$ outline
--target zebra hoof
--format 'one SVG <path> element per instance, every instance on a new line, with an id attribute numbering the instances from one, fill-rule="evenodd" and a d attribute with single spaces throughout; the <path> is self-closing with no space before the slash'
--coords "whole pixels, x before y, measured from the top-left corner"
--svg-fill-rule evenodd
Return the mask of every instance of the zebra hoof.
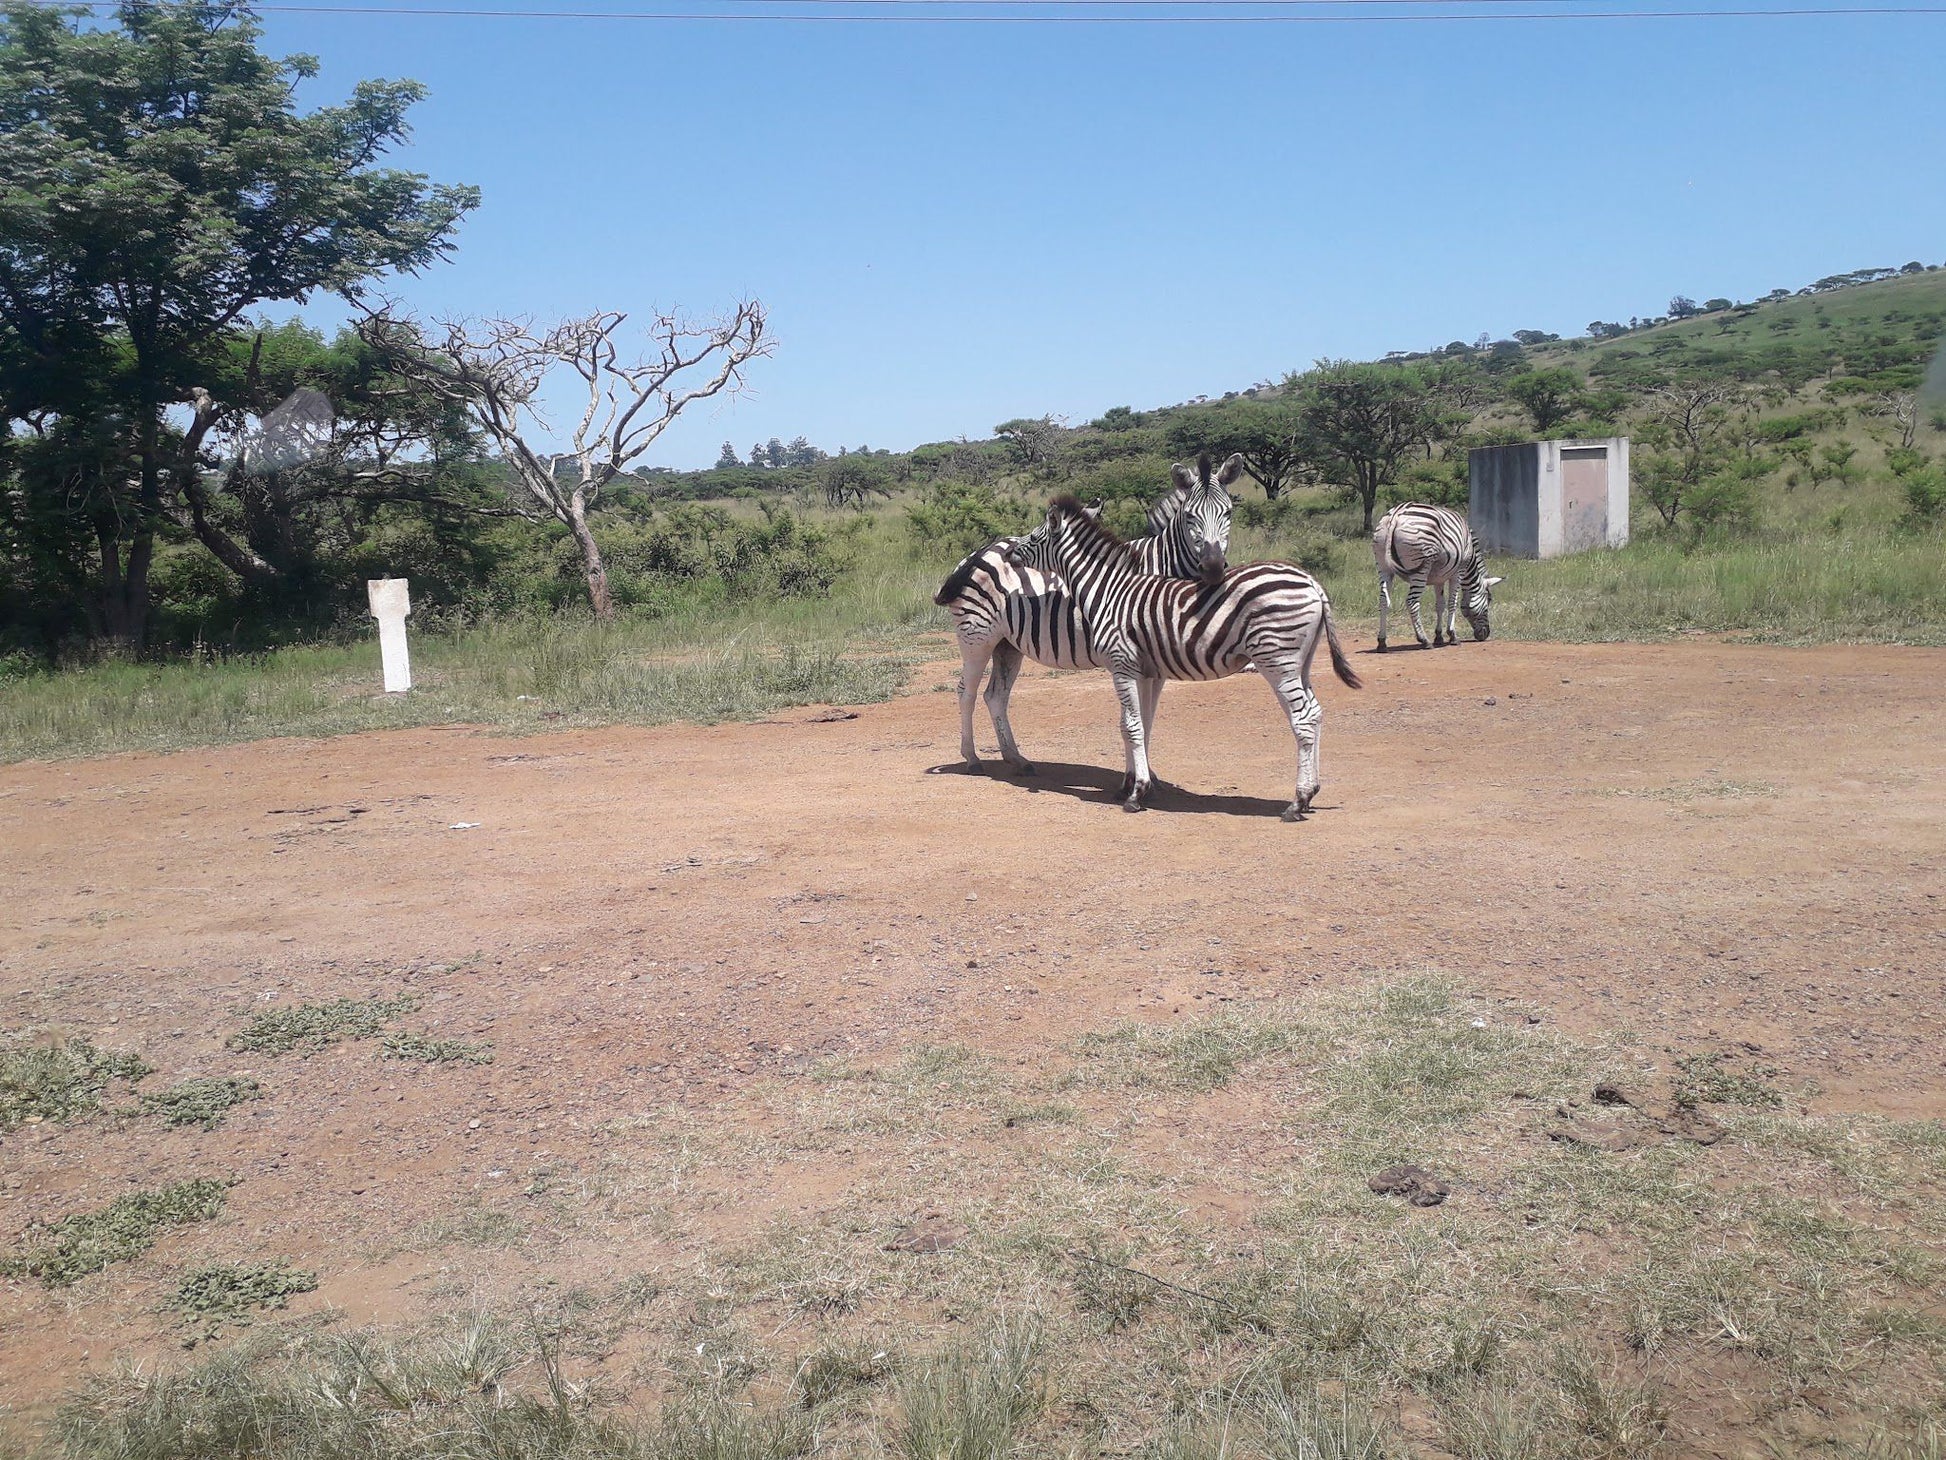
<path id="1" fill-rule="evenodd" d="M 1376 652 L 1380 653 L 1384 653 L 1388 652 L 1388 644 L 1386 640 L 1382 638 L 1377 641 Z"/>
<path id="2" fill-rule="evenodd" d="M 1304 819 L 1305 813 L 1298 803 L 1294 803 L 1283 810 L 1281 814 L 1281 820 L 1286 823 L 1297 823 Z"/>
<path id="3" fill-rule="evenodd" d="M 1122 807 L 1125 812 L 1138 813 L 1146 810 L 1144 803 L 1137 797 L 1131 796 L 1122 802 Z"/>

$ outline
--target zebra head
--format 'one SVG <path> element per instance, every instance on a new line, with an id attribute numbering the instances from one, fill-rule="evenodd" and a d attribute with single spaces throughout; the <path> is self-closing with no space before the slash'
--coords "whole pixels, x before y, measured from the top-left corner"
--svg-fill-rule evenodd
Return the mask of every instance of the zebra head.
<path id="1" fill-rule="evenodd" d="M 1174 492 L 1182 501 L 1168 529 L 1174 539 L 1176 561 L 1208 583 L 1221 579 L 1227 570 L 1227 551 L 1234 503 L 1227 488 L 1245 471 L 1242 455 L 1232 455 L 1214 473 L 1209 453 L 1200 454 L 1193 470 L 1180 462 L 1171 469 Z"/>
<path id="2" fill-rule="evenodd" d="M 1491 589 L 1504 580 L 1501 576 L 1479 577 L 1476 570 L 1474 581 L 1467 588 L 1462 608 L 1471 626 L 1476 641 L 1486 641 L 1490 636 L 1491 631 L 1490 620 Z"/>

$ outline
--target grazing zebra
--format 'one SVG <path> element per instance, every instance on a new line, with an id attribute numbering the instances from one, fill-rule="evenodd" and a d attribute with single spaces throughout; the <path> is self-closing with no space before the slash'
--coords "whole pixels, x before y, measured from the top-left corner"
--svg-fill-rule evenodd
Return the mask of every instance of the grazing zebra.
<path id="1" fill-rule="evenodd" d="M 1120 702 L 1127 771 L 1121 792 L 1125 809 L 1138 812 L 1149 789 L 1147 685 L 1168 679 L 1203 680 L 1226 677 L 1253 667 L 1265 677 L 1288 715 L 1298 750 L 1298 778 L 1293 801 L 1282 814 L 1287 822 L 1306 815 L 1319 789 L 1320 704 L 1310 685 L 1310 668 L 1320 637 L 1327 642 L 1335 672 L 1348 687 L 1362 687 L 1336 636 L 1327 595 L 1313 577 L 1291 564 L 1263 563 L 1229 569 L 1214 581 L 1189 582 L 1141 575 L 1133 549 L 1095 521 L 1071 496 L 1054 501 L 1044 525 L 1010 546 L 1007 557 L 1018 567 L 1058 575 L 1091 633 L 1093 657 L 1111 671 Z"/>
<path id="2" fill-rule="evenodd" d="M 962 758 L 971 769 L 980 766 L 974 735 L 974 704 L 983 676 L 987 679 L 984 698 L 1005 762 L 1024 775 L 1034 771 L 1015 743 L 1008 714 L 1011 694 L 1025 655 L 1052 668 L 1101 668 L 1092 637 L 1064 585 L 1054 576 L 1010 564 L 1005 554 L 1008 539 L 999 539 L 964 558 L 935 595 L 935 603 L 950 609 L 963 658 L 959 697 Z M 1194 472 L 1181 463 L 1172 470 L 1172 488 L 1150 512 L 1151 536 L 1136 541 L 1147 571 L 1199 577 L 1212 561 L 1219 576 L 1225 565 L 1232 504 L 1227 488 L 1244 470 L 1241 457 L 1232 457 L 1213 473 L 1207 456 L 1200 458 Z M 1160 691 L 1159 680 L 1145 702 L 1151 722 Z"/>
<path id="3" fill-rule="evenodd" d="M 1427 583 L 1435 589 L 1435 630 L 1432 647 L 1456 643 L 1455 617 L 1464 610 L 1478 642 L 1490 637 L 1491 588 L 1503 578 L 1482 576 L 1484 565 L 1465 517 L 1444 507 L 1407 502 L 1390 510 L 1374 532 L 1373 549 L 1380 577 L 1380 618 L 1377 649 L 1387 650 L 1387 624 L 1391 603 L 1391 583 L 1394 576 L 1404 576 L 1409 584 L 1407 602 L 1414 635 L 1421 647 L 1428 647 L 1420 619 L 1420 599 Z"/>

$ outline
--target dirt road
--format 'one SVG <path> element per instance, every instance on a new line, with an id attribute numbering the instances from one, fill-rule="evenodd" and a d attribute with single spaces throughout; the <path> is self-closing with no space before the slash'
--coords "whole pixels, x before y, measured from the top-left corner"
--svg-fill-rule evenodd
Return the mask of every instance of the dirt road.
<path id="1" fill-rule="evenodd" d="M 0 1024 L 141 1051 L 164 1079 L 258 1068 L 222 1043 L 253 1008 L 413 989 L 432 1033 L 492 1041 L 496 1063 L 462 1080 L 329 1051 L 215 1132 L 33 1126 L 0 1144 L 7 1232 L 193 1165 L 246 1175 L 232 1210 L 287 1251 L 401 1231 L 521 1155 L 586 1147 L 615 1114 L 677 1101 L 703 1107 L 754 1078 L 930 1039 L 1001 1051 L 1130 1018 L 1171 1020 L 1225 998 L 1262 996 L 1426 965 L 1575 1027 L 1631 1030 L 1649 1045 L 1715 1049 L 1746 1040 L 1826 1107 L 1946 1115 L 1946 735 L 1946 652 L 1683 645 L 1557 646 L 1498 642 L 1356 659 L 1366 690 L 1324 681 L 1324 794 L 1307 824 L 1279 822 L 1295 774 L 1291 740 L 1260 680 L 1169 688 L 1158 721 L 1154 810 L 1131 817 L 1108 800 L 1121 765 L 1111 692 L 1100 675 L 1023 678 L 1014 720 L 1037 777 L 959 774 L 951 667 L 925 666 L 908 696 L 829 722 L 799 710 L 763 724 L 571 732 L 518 741 L 459 728 L 0 768 Z M 77 1314 L 26 1284 L 0 1295 L 0 1402 L 32 1400 L 151 1319 L 132 1281 Z M 403 1278 L 357 1288 L 357 1317 L 382 1316 Z"/>

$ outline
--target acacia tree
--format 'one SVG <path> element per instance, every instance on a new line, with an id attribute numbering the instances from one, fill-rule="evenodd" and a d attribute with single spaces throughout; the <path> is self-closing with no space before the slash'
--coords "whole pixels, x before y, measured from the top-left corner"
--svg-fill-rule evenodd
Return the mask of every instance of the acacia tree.
<path id="1" fill-rule="evenodd" d="M 890 492 L 885 483 L 885 469 L 875 458 L 861 453 L 844 454 L 826 461 L 822 469 L 822 487 L 827 505 L 837 508 L 849 505 L 862 510 L 873 496 L 889 496 Z"/>
<path id="2" fill-rule="evenodd" d="M 552 520 L 568 529 L 580 552 L 590 604 L 597 619 L 609 620 L 615 612 L 600 548 L 587 519 L 606 487 L 643 456 L 686 406 L 740 386 L 748 362 L 773 352 L 763 305 L 751 299 L 714 321 L 696 322 L 674 313 L 659 313 L 647 326 L 648 348 L 641 357 L 624 358 L 620 336 L 627 314 L 605 310 L 540 329 L 525 321 L 442 322 L 428 327 L 385 308 L 372 310 L 359 326 L 361 334 L 397 362 L 397 368 L 429 391 L 460 403 L 495 446 L 512 477 L 508 500 L 521 515 L 537 522 Z M 578 395 L 579 415 L 566 437 L 566 449 L 552 452 L 541 445 L 555 434 L 541 398 L 551 378 L 564 380 L 564 393 Z"/>
<path id="3" fill-rule="evenodd" d="M 1288 378 L 1284 388 L 1297 400 L 1304 462 L 1308 470 L 1321 480 L 1340 486 L 1362 505 L 1365 531 L 1371 531 L 1379 491 L 1397 481 L 1405 460 L 1439 439 L 1445 426 L 1436 383 L 1420 367 L 1325 360 L 1310 372 Z"/>
<path id="4" fill-rule="evenodd" d="M 273 568 L 218 530 L 202 487 L 203 445 L 229 408 L 216 389 L 243 314 L 265 301 L 301 302 L 317 291 L 352 292 L 382 270 L 415 271 L 446 253 L 458 220 L 479 201 L 476 189 L 430 185 L 423 176 L 375 165 L 406 133 L 405 113 L 424 93 L 416 82 L 361 81 L 345 104 L 299 114 L 294 85 L 318 71 L 312 57 L 271 58 L 258 51 L 259 27 L 247 8 L 218 0 L 146 0 L 121 6 L 114 28 L 83 28 L 72 11 L 14 0 L 0 12 L 0 268 L 0 350 L 7 431 L 25 423 L 94 447 L 85 493 L 65 492 L 60 507 L 93 541 L 97 625 L 110 638 L 137 652 L 145 642 L 157 531 L 179 522 L 239 575 L 263 577 Z"/>
<path id="5" fill-rule="evenodd" d="M 1031 469 L 1046 471 L 1052 468 L 1059 446 L 1059 425 L 1051 415 L 1037 418 L 1017 418 L 1001 423 L 994 428 L 995 436 L 1005 442 L 1020 463 Z"/>
<path id="6" fill-rule="evenodd" d="M 1583 404 L 1582 380 L 1572 368 L 1562 366 L 1523 371 L 1509 378 L 1506 383 L 1507 396 L 1529 413 L 1537 432 L 1544 434 L 1573 414 Z"/>
<path id="7" fill-rule="evenodd" d="M 1263 488 L 1267 500 L 1276 500 L 1301 477 L 1305 463 L 1302 416 L 1296 401 L 1287 396 L 1267 401 L 1239 399 L 1179 417 L 1168 430 L 1170 448 L 1192 458 L 1205 451 L 1218 458 L 1240 455 L 1250 476 Z"/>

